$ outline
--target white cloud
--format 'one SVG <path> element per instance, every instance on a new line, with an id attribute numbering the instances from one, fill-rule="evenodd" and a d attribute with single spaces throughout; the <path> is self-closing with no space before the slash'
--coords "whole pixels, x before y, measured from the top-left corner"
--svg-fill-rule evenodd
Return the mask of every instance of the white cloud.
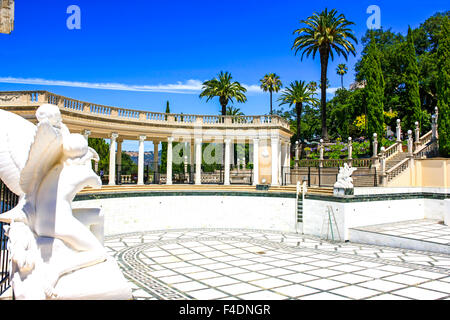
<path id="1" fill-rule="evenodd" d="M 59 80 L 51 80 L 36 78 L 24 78 L 4 77 L 0 77 L 0 82 L 3 83 L 26 84 L 37 85 L 56 86 L 60 86 L 84 88 L 108 90 L 132 91 L 149 92 L 158 92 L 181 93 L 196 93 L 201 90 L 202 82 L 198 80 L 188 80 L 184 82 L 178 82 L 174 84 L 144 85 L 134 85 L 115 83 L 96 83 Z"/>
<path id="2" fill-rule="evenodd" d="M 26 78 L 4 77 L 0 77 L 0 83 L 24 84 L 33 85 L 58 86 L 72 87 L 96 89 L 107 90 L 132 91 L 147 92 L 181 93 L 182 94 L 196 94 L 200 92 L 202 88 L 203 81 L 191 79 L 184 82 L 177 82 L 173 84 L 143 85 L 135 85 L 116 83 L 98 83 L 60 80 L 50 80 L 38 78 Z M 263 92 L 258 85 L 242 85 L 250 92 Z"/>

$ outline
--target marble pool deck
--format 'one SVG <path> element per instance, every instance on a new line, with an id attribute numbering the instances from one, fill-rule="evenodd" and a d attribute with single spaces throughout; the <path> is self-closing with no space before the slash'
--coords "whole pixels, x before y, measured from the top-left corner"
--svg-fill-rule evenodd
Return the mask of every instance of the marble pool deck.
<path id="1" fill-rule="evenodd" d="M 183 229 L 129 233 L 107 237 L 104 244 L 109 253 L 116 258 L 125 276 L 132 286 L 134 299 L 141 300 L 280 300 L 286 299 L 315 300 L 350 300 L 368 299 L 397 300 L 412 299 L 423 300 L 450 299 L 450 255 L 446 254 L 354 243 L 335 243 L 293 233 L 240 229 Z"/>
<path id="2" fill-rule="evenodd" d="M 441 220 L 433 219 L 419 219 L 393 223 L 375 225 L 350 229 L 350 241 L 361 243 L 376 244 L 381 244 L 396 247 L 424 251 L 430 251 L 439 253 L 450 254 L 450 227 L 444 224 Z"/>

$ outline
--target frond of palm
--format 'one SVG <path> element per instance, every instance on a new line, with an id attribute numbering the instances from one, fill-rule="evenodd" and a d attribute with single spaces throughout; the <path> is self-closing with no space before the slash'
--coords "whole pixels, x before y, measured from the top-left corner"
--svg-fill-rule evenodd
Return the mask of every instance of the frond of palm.
<path id="1" fill-rule="evenodd" d="M 312 55 L 313 60 L 319 51 L 321 67 L 321 79 L 320 83 L 321 93 L 321 104 L 322 136 L 325 141 L 329 140 L 326 122 L 326 100 L 327 72 L 329 56 L 334 61 L 334 54 L 341 55 L 347 60 L 350 53 L 356 56 L 356 50 L 353 43 L 359 43 L 349 27 L 355 24 L 347 20 L 343 14 L 338 14 L 337 10 L 333 9 L 330 11 L 326 9 L 319 14 L 316 12 L 305 20 L 301 20 L 300 23 L 306 25 L 292 32 L 298 35 L 295 39 L 292 48 L 296 55 L 301 51 L 301 61 L 304 56 L 308 57 Z"/>
<path id="2" fill-rule="evenodd" d="M 227 108 L 226 115 L 231 116 L 243 116 L 244 114 L 240 109 L 232 106 L 228 106 Z"/>
<path id="3" fill-rule="evenodd" d="M 274 92 L 278 92 L 282 86 L 282 83 L 279 77 L 279 76 L 274 73 L 270 73 L 265 75 L 263 79 L 260 80 L 261 86 L 260 84 L 261 89 L 265 92 L 269 92 L 270 94 L 270 114 L 274 113 L 273 112 L 272 107 L 272 93 Z"/>
<path id="4" fill-rule="evenodd" d="M 279 76 L 274 73 L 270 73 L 265 75 L 263 79 L 260 80 L 261 86 L 260 84 L 261 89 L 265 92 L 277 92 L 281 89 L 282 85 L 282 83 L 279 77 Z"/>
<path id="5" fill-rule="evenodd" d="M 284 90 L 279 99 L 281 101 L 280 105 L 289 104 L 290 106 L 295 105 L 297 138 L 300 140 L 301 136 L 301 117 L 303 106 L 308 104 L 313 105 L 318 105 L 320 101 L 316 98 L 314 98 L 315 92 L 311 90 L 311 83 L 306 84 L 305 81 L 296 81 L 291 83 L 289 87 Z"/>
<path id="6" fill-rule="evenodd" d="M 289 87 L 285 88 L 283 92 L 278 100 L 281 101 L 280 105 L 287 104 L 291 106 L 300 103 L 304 103 L 308 104 L 317 105 L 320 101 L 316 98 L 314 98 L 314 91 L 311 90 L 310 84 L 306 84 L 305 81 L 296 81 L 291 83 Z"/>
<path id="7" fill-rule="evenodd" d="M 348 69 L 346 65 L 347 64 L 339 64 L 336 69 L 337 74 L 341 76 L 345 75 L 348 71 Z"/>
<path id="8" fill-rule="evenodd" d="M 218 77 L 211 80 L 205 81 L 202 86 L 202 91 L 200 95 L 200 98 L 206 97 L 207 102 L 215 97 L 219 97 L 219 100 L 222 107 L 222 114 L 226 113 L 226 107 L 229 102 L 234 102 L 234 98 L 238 102 L 246 102 L 247 100 L 246 95 L 245 97 L 246 88 L 236 81 L 232 82 L 232 77 L 230 73 L 221 71 L 218 76 Z"/>
<path id="9" fill-rule="evenodd" d="M 356 50 L 351 40 L 356 43 L 359 43 L 353 32 L 348 26 L 355 24 L 347 20 L 343 14 L 337 15 L 337 11 L 333 8 L 329 13 L 327 8 L 319 14 L 315 13 L 306 20 L 301 20 L 300 23 L 306 24 L 306 27 L 300 28 L 293 32 L 299 36 L 294 41 L 292 48 L 296 54 L 302 50 L 301 60 L 306 53 L 307 58 L 312 54 L 313 60 L 317 52 L 325 49 L 333 61 L 335 52 L 347 59 L 349 53 L 356 55 Z"/>

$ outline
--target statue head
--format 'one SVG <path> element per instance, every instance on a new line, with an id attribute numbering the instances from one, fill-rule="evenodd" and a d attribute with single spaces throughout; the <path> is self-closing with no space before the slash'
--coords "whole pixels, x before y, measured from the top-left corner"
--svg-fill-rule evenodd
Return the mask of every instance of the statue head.
<path id="1" fill-rule="evenodd" d="M 38 108 L 36 112 L 36 117 L 39 122 L 41 122 L 45 120 L 48 120 L 52 126 L 57 128 L 61 128 L 62 120 L 60 111 L 58 107 L 58 106 L 50 104 L 44 104 Z"/>

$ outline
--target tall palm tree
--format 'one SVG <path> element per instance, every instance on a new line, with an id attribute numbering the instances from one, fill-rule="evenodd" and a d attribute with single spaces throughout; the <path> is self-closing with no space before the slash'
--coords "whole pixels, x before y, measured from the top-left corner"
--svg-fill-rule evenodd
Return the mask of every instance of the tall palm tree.
<path id="1" fill-rule="evenodd" d="M 314 98 L 315 92 L 311 90 L 311 85 L 306 83 L 305 81 L 295 81 L 290 84 L 282 93 L 279 99 L 281 101 L 280 105 L 289 104 L 290 106 L 295 105 L 296 118 L 297 124 L 297 140 L 301 141 L 300 140 L 301 134 L 301 115 L 303 107 L 303 104 L 310 104 L 315 105 L 319 104 L 319 100 L 316 98 Z"/>
<path id="2" fill-rule="evenodd" d="M 222 115 L 226 115 L 227 108 L 228 102 L 233 102 L 235 98 L 237 102 L 246 102 L 247 99 L 244 93 L 247 91 L 238 81 L 232 82 L 232 77 L 230 73 L 221 71 L 218 75 L 218 78 L 214 78 L 203 83 L 202 91 L 200 95 L 200 98 L 206 97 L 208 101 L 215 97 L 219 97 L 219 101 L 222 109 L 221 111 Z"/>
<path id="3" fill-rule="evenodd" d="M 282 83 L 279 77 L 279 76 L 274 73 L 270 73 L 265 75 L 263 79 L 260 80 L 261 84 L 261 89 L 265 92 L 269 91 L 270 95 L 270 112 L 271 116 L 273 114 L 272 103 L 272 92 L 277 92 L 281 89 L 282 85 Z"/>
<path id="4" fill-rule="evenodd" d="M 356 51 L 352 41 L 357 43 L 357 40 L 352 31 L 348 26 L 355 24 L 347 20 L 343 14 L 339 14 L 334 8 L 330 11 L 326 9 L 319 14 L 316 12 L 305 20 L 299 22 L 307 26 L 295 30 L 293 34 L 298 34 L 292 47 L 296 54 L 300 51 L 302 52 L 301 61 L 304 55 L 308 57 L 312 53 L 313 60 L 319 51 L 321 67 L 321 103 L 322 137 L 326 142 L 328 139 L 328 133 L 326 125 L 326 88 L 327 72 L 329 57 L 334 60 L 334 51 L 339 56 L 342 54 L 347 61 L 349 52 L 356 56 Z"/>
<path id="5" fill-rule="evenodd" d="M 344 88 L 343 83 L 343 77 L 348 71 L 348 66 L 347 68 L 346 64 L 339 64 L 337 67 L 336 71 L 339 76 L 341 76 L 341 87 Z"/>

